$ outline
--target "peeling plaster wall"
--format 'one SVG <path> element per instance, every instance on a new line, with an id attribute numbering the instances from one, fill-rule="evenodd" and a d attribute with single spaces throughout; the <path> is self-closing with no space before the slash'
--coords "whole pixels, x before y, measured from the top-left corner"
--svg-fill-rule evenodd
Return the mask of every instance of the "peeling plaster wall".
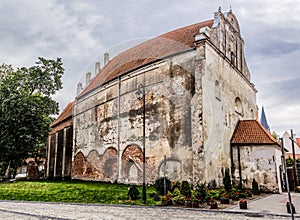
<path id="1" fill-rule="evenodd" d="M 256 100 L 256 91 L 243 76 L 239 71 L 235 70 L 233 65 L 227 61 L 208 44 L 206 44 L 206 55 L 205 70 L 202 76 L 203 102 L 203 114 L 204 138 L 205 166 L 206 166 L 204 178 L 209 181 L 215 179 L 218 184 L 222 184 L 222 174 L 221 169 L 224 167 L 230 168 L 230 147 L 229 143 L 238 120 L 249 119 L 254 119 L 257 113 Z M 235 102 L 238 97 L 241 101 L 242 110 L 238 110 Z"/>
<path id="2" fill-rule="evenodd" d="M 92 176 L 104 181 L 135 182 L 140 183 L 142 176 L 141 163 L 143 126 L 143 101 L 137 99 L 136 92 L 141 84 L 145 86 L 146 182 L 151 183 L 164 174 L 164 155 L 166 155 L 166 175 L 173 181 L 187 180 L 192 183 L 214 180 L 222 186 L 222 176 L 221 169 L 225 167 L 230 168 L 230 141 L 238 119 L 255 119 L 257 114 L 256 99 L 256 90 L 250 80 L 250 74 L 244 57 L 244 42 L 240 35 L 238 23 L 232 12 L 225 14 L 217 11 L 213 27 L 200 29 L 199 34 L 195 36 L 195 48 L 154 63 L 120 77 L 120 114 L 118 114 L 118 80 L 112 81 L 78 98 L 74 106 L 74 130 L 75 138 L 73 155 L 75 164 L 84 164 L 83 170 L 78 167 L 79 172 L 75 172 L 74 178 L 88 178 Z M 91 151 L 99 152 L 97 157 L 101 157 L 108 148 L 112 148 L 116 150 L 117 159 L 113 165 L 117 170 L 116 175 L 110 177 L 103 175 L 104 168 L 87 159 Z M 118 146 L 118 118 L 120 127 L 120 142 Z M 86 175 L 88 166 L 93 166 L 90 173 Z"/>
<path id="3" fill-rule="evenodd" d="M 145 83 L 145 104 L 146 156 L 146 166 L 147 182 L 152 182 L 163 174 L 163 168 L 164 154 L 167 158 L 166 167 L 166 172 L 169 178 L 174 180 L 193 179 L 192 124 L 191 101 L 195 91 L 195 51 L 190 51 L 163 61 L 157 64 L 154 68 L 127 76 L 121 78 L 120 95 L 120 144 L 118 148 L 117 136 L 118 134 L 117 128 L 118 118 L 118 87 L 117 82 L 113 82 L 95 91 L 87 97 L 83 97 L 78 99 L 74 107 L 74 124 L 76 144 L 74 152 L 74 158 L 80 151 L 86 160 L 91 151 L 97 151 L 100 157 L 109 146 L 119 151 L 119 157 L 116 161 L 120 166 L 119 176 L 115 176 L 119 182 L 131 182 L 135 179 L 128 175 L 132 174 L 136 175 L 136 181 L 141 182 L 141 159 L 136 155 L 138 151 L 132 150 L 132 158 L 124 157 L 125 149 L 128 150 L 128 146 L 137 146 L 142 149 L 142 137 L 143 125 L 142 120 L 143 114 L 143 101 L 137 99 L 136 92 L 139 88 L 139 85 Z M 88 172 L 90 177 L 87 176 L 86 167 L 81 176 L 76 172 L 75 178 L 83 178 L 85 179 L 101 177 L 99 173 L 103 173 L 102 168 L 94 164 L 89 160 L 89 165 L 94 167 Z M 115 181 L 111 178 L 105 177 L 102 175 L 100 180 Z"/>
<path id="4" fill-rule="evenodd" d="M 230 140 L 234 131 L 237 121 L 245 119 L 256 119 L 257 112 L 256 101 L 256 91 L 253 84 L 250 81 L 250 74 L 244 57 L 244 42 L 240 35 L 237 21 L 235 17 L 232 13 L 224 15 L 218 11 L 215 15 L 215 20 L 213 28 L 205 31 L 208 40 L 202 47 L 204 48 L 203 69 L 201 73 L 201 80 L 203 107 L 202 113 L 203 123 L 203 156 L 204 160 L 202 166 L 206 168 L 203 174 L 203 179 L 207 181 L 215 180 L 220 185 L 222 185 L 222 167 L 230 168 Z"/>
<path id="5" fill-rule="evenodd" d="M 254 177 L 259 184 L 259 188 L 264 191 L 281 192 L 280 178 L 279 167 L 281 163 L 281 159 L 280 158 L 281 152 L 279 147 L 275 145 L 261 145 L 259 146 L 240 146 L 240 159 L 241 163 L 242 183 L 247 187 L 252 188 L 252 182 Z M 239 175 L 238 152 L 236 145 L 233 149 L 233 156 L 234 160 L 235 172 L 236 181 L 239 182 Z"/>

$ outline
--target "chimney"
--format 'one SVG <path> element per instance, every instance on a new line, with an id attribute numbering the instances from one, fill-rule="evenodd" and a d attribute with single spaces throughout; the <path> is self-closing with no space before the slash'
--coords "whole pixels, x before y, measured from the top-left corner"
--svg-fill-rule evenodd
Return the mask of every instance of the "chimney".
<path id="1" fill-rule="evenodd" d="M 109 61 L 109 53 L 105 53 L 104 56 L 104 67 Z"/>
<path id="2" fill-rule="evenodd" d="M 86 86 L 90 83 L 91 79 L 91 74 L 92 73 L 88 72 L 86 74 Z"/>
<path id="3" fill-rule="evenodd" d="M 95 75 L 97 75 L 100 71 L 100 66 L 101 68 L 100 62 L 96 62 L 95 65 Z"/>
<path id="4" fill-rule="evenodd" d="M 83 84 L 79 82 L 77 85 L 77 95 L 79 95 L 79 94 L 82 90 L 83 89 L 82 85 Z"/>

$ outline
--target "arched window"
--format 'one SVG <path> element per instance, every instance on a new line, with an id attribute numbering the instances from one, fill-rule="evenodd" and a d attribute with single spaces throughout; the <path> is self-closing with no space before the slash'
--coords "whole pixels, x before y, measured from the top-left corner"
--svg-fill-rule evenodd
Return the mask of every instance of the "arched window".
<path id="1" fill-rule="evenodd" d="M 239 97 L 236 97 L 235 102 L 235 112 L 242 116 L 243 116 L 243 108 L 241 100 Z"/>
<path id="2" fill-rule="evenodd" d="M 230 60 L 231 60 L 231 64 L 235 65 L 236 57 L 235 53 L 232 51 L 231 50 L 231 54 L 229 55 L 231 55 Z"/>
<path id="3" fill-rule="evenodd" d="M 135 183 L 139 182 L 142 175 L 142 169 L 143 153 L 140 147 L 136 145 L 130 145 L 125 148 L 125 149 L 122 154 L 121 161 L 122 159 L 121 170 L 121 175 L 127 182 L 131 182 Z"/>

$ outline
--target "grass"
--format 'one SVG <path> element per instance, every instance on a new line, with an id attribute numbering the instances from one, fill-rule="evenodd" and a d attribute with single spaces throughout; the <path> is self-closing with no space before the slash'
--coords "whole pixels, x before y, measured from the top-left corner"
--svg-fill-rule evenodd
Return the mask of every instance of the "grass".
<path id="1" fill-rule="evenodd" d="M 12 200 L 35 201 L 60 202 L 79 203 L 90 203 L 113 204 L 142 205 L 141 199 L 135 200 L 129 200 L 127 193 L 128 193 L 128 185 L 122 184 L 101 183 L 97 182 L 79 181 L 18 181 L 13 183 L 7 182 L 0 182 L 0 200 Z M 149 195 L 156 190 L 151 186 L 147 188 L 147 205 L 156 205 L 161 204 L 161 201 L 158 202 L 153 200 Z M 138 189 L 141 197 L 142 187 L 138 185 Z"/>

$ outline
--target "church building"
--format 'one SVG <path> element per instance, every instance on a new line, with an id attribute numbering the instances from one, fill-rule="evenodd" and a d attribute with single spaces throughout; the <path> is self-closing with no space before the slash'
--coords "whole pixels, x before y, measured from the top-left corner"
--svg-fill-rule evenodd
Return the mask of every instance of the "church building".
<path id="1" fill-rule="evenodd" d="M 251 80 L 244 53 L 244 43 L 237 18 L 231 11 L 223 14 L 220 9 L 214 15 L 213 19 L 177 29 L 144 42 L 121 53 L 110 60 L 106 53 L 103 69 L 96 64 L 97 73 L 94 78 L 87 74 L 88 83 L 85 88 L 78 87 L 78 94 L 74 102 L 67 107 L 53 125 L 53 131 L 49 137 L 48 151 L 47 176 L 54 177 L 115 182 L 135 184 L 141 184 L 144 180 L 148 184 L 165 175 L 172 181 L 181 181 L 186 180 L 191 183 L 216 181 L 217 185 L 222 185 L 222 170 L 229 168 L 235 182 L 240 182 L 246 186 L 250 186 L 253 178 L 264 188 L 274 191 L 280 191 L 280 176 L 278 171 L 280 164 L 280 147 L 276 140 L 257 122 L 258 109 L 256 103 L 256 90 Z M 70 139 L 72 143 L 72 152 L 70 155 Z M 268 157 L 258 157 L 261 152 Z M 255 138 L 258 132 L 261 138 Z M 57 157 L 60 151 L 61 156 Z"/>

